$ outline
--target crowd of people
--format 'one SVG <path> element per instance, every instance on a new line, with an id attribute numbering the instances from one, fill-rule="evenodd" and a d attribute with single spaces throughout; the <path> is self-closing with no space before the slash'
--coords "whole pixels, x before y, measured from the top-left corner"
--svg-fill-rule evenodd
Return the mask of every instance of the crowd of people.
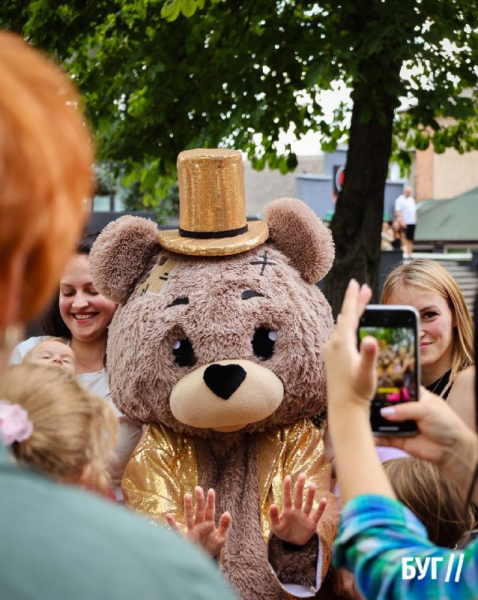
<path id="1" fill-rule="evenodd" d="M 0 510 L 1 595 L 12 600 L 111 598 L 225 599 L 234 597 L 214 563 L 177 533 L 143 520 L 121 506 L 121 479 L 125 465 L 142 435 L 142 424 L 127 419 L 113 404 L 107 378 L 107 331 L 117 306 L 96 291 L 90 274 L 89 254 L 96 235 L 83 236 L 74 250 L 85 220 L 84 199 L 91 195 L 91 138 L 79 113 L 77 93 L 59 69 L 13 34 L 0 33 L 0 122 L 5 143 L 0 146 L 2 196 L 0 202 L 0 433 Z M 398 454 L 378 452 L 369 424 L 370 403 L 377 385 L 377 357 L 388 353 L 373 337 L 365 336 L 357 350 L 357 330 L 360 317 L 372 294 L 368 287 L 351 280 L 334 333 L 326 346 L 328 422 L 342 507 L 340 531 L 334 547 L 334 567 L 347 574 L 337 594 L 349 598 L 475 598 L 478 575 L 478 542 L 473 539 L 478 501 L 478 418 L 472 321 L 461 291 L 449 273 L 432 260 L 419 259 L 395 268 L 383 285 L 382 304 L 413 305 L 420 315 L 421 400 L 382 408 L 382 416 L 391 421 L 416 420 L 419 433 L 413 436 L 379 438 L 381 449 L 396 448 Z M 401 391 L 414 367 L 414 354 L 408 347 L 397 347 L 383 374 L 384 382 Z M 435 576 L 411 577 L 418 564 L 447 564 L 459 552 L 460 578 L 448 579 L 445 566 L 435 568 Z M 24 325 L 55 295 L 41 322 L 41 335 L 20 342 Z M 407 223 L 407 253 L 411 255 L 414 223 Z M 206 508 L 215 501 L 211 492 L 199 499 Z M 406 219 L 410 193 L 405 195 L 400 217 Z M 217 533 L 226 537 L 228 522 L 221 522 Z M 302 504 L 303 480 L 294 500 Z M 189 520 L 195 519 L 189 498 Z M 312 507 L 309 491 L 305 502 Z"/>

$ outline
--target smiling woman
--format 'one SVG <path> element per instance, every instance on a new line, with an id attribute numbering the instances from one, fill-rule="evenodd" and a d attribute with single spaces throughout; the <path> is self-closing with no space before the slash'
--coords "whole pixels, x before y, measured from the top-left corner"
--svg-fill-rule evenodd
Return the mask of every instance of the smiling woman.
<path id="1" fill-rule="evenodd" d="M 61 318 L 71 334 L 71 346 L 77 356 L 79 364 L 79 373 L 97 372 L 103 368 L 106 348 L 107 329 L 116 309 L 116 305 L 97 292 L 91 280 L 88 255 L 83 254 L 76 254 L 69 262 L 60 282 L 59 307 Z"/>
<path id="2" fill-rule="evenodd" d="M 463 295 L 456 282 L 447 270 L 434 261 L 427 259 L 417 259 L 408 264 L 402 265 L 390 273 L 385 282 L 382 294 L 382 304 L 412 305 L 420 312 L 420 355 L 422 384 L 432 392 L 442 397 L 467 424 L 470 428 L 475 429 L 474 398 L 474 384 L 473 329 L 470 315 Z"/>
<path id="3" fill-rule="evenodd" d="M 113 408 L 119 419 L 119 439 L 114 461 L 111 467 L 111 474 L 117 497 L 121 499 L 120 485 L 124 469 L 129 458 L 136 446 L 142 433 L 141 425 L 125 417 L 114 405 L 108 383 L 106 364 L 107 329 L 116 310 L 116 305 L 97 292 L 92 282 L 89 263 L 89 254 L 98 233 L 92 233 L 81 237 L 77 251 L 69 261 L 60 281 L 59 294 L 42 319 L 42 336 L 30 338 L 17 346 L 13 351 L 10 363 L 21 363 L 25 354 L 48 336 L 65 338 L 76 356 L 76 372 L 83 385 L 102 398 Z"/>

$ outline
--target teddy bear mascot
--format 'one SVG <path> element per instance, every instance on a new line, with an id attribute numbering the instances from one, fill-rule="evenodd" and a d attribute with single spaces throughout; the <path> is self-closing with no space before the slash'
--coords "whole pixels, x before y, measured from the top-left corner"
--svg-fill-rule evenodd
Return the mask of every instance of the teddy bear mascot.
<path id="1" fill-rule="evenodd" d="M 330 565 L 332 544 L 339 520 L 336 499 L 330 492 L 330 468 L 321 433 L 308 419 L 326 406 L 323 348 L 333 326 L 330 307 L 315 284 L 331 268 L 334 252 L 330 233 L 313 212 L 297 199 L 278 199 L 268 206 L 266 221 L 246 221 L 243 162 L 241 152 L 223 149 L 194 149 L 179 154 L 180 229 L 159 231 L 153 222 L 129 215 L 107 225 L 95 244 L 90 259 L 95 285 L 100 293 L 120 304 L 109 329 L 107 353 L 110 387 L 118 408 L 132 419 L 149 424 L 125 471 L 122 488 L 127 505 L 149 517 L 161 520 L 182 531 L 215 558 L 238 596 L 245 600 L 314 597 Z"/>

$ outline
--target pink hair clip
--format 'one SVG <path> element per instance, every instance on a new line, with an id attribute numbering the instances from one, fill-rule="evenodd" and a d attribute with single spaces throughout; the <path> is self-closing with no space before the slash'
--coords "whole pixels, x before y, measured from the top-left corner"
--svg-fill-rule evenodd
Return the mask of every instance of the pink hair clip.
<path id="1" fill-rule="evenodd" d="M 10 404 L 8 401 L 0 400 L 0 437 L 3 441 L 4 445 L 10 445 L 16 442 L 21 442 L 29 438 L 33 431 L 33 424 L 28 418 L 28 414 L 26 410 L 17 404 Z"/>

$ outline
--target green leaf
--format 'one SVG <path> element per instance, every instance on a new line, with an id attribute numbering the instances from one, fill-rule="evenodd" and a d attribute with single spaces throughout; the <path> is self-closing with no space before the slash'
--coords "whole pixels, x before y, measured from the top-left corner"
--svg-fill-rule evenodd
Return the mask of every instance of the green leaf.
<path id="1" fill-rule="evenodd" d="M 170 22 L 175 21 L 178 17 L 181 11 L 181 6 L 182 0 L 168 0 L 161 10 L 161 17 L 165 19 Z"/>
<path id="2" fill-rule="evenodd" d="M 161 11 L 161 16 L 165 19 L 170 22 L 174 21 L 178 18 L 180 13 L 187 18 L 192 17 L 198 9 L 203 9 L 205 4 L 205 0 L 167 0 Z"/>

